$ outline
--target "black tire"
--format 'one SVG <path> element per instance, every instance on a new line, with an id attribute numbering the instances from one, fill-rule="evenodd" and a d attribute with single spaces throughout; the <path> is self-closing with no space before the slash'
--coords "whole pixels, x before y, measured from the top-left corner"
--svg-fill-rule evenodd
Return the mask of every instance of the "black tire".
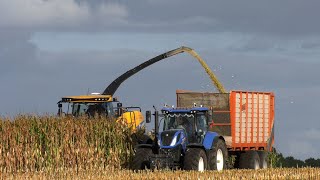
<path id="1" fill-rule="evenodd" d="M 199 148 L 190 148 L 188 149 L 187 149 L 185 154 L 184 161 L 183 169 L 186 170 L 193 170 L 202 171 L 207 170 L 208 165 L 207 161 L 207 157 L 205 152 L 203 149 Z M 200 165 L 201 160 L 203 160 L 203 169 Z"/>
<path id="2" fill-rule="evenodd" d="M 212 151 L 211 149 L 208 153 L 208 165 L 210 170 L 219 170 L 227 169 L 228 165 L 227 167 L 228 151 L 225 142 L 221 139 L 215 139 L 213 143 Z M 223 154 L 223 162 L 222 169 L 219 167 L 218 166 L 217 158 L 218 152 Z M 220 154 L 219 155 L 220 157 Z"/>
<path id="3" fill-rule="evenodd" d="M 137 149 L 135 154 L 131 165 L 131 169 L 134 170 L 141 170 L 148 169 L 150 168 L 150 164 L 149 159 L 150 155 L 153 153 L 151 148 L 139 148 Z"/>
<path id="4" fill-rule="evenodd" d="M 257 151 L 246 151 L 240 155 L 239 164 L 239 168 L 242 169 L 260 169 L 260 159 L 259 155 Z"/>
<path id="5" fill-rule="evenodd" d="M 133 133 L 131 136 L 132 141 L 133 145 L 134 146 L 140 144 L 152 144 L 153 142 L 152 140 L 148 135 L 144 134 Z"/>
<path id="6" fill-rule="evenodd" d="M 265 169 L 269 167 L 268 158 L 268 152 L 266 151 L 258 151 L 259 156 L 260 160 L 260 167 L 261 169 Z"/>

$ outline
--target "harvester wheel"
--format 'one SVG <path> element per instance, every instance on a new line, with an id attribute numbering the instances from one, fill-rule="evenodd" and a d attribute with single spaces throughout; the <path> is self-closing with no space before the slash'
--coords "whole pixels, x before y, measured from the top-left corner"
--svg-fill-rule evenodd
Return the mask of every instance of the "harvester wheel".
<path id="1" fill-rule="evenodd" d="M 258 152 L 260 159 L 260 167 L 261 169 L 265 169 L 268 168 L 268 152 L 266 151 L 258 151 Z"/>
<path id="2" fill-rule="evenodd" d="M 150 167 L 149 156 L 153 154 L 152 149 L 148 148 L 138 148 L 137 150 L 136 148 L 136 152 L 133 159 L 132 164 L 131 166 L 132 170 L 138 170 L 149 169 Z"/>
<path id="3" fill-rule="evenodd" d="M 207 162 L 207 158 L 206 154 L 204 150 L 200 148 L 190 148 L 188 149 L 187 149 L 184 160 L 184 170 L 196 170 L 202 172 L 207 169 L 208 165 Z"/>
<path id="4" fill-rule="evenodd" d="M 244 169 L 260 169 L 260 159 L 259 155 L 257 151 L 249 151 L 242 153 L 240 156 L 239 164 L 239 168 Z"/>
<path id="5" fill-rule="evenodd" d="M 210 170 L 216 170 L 220 171 L 224 169 L 227 169 L 227 165 L 228 153 L 227 148 L 225 142 L 221 139 L 215 139 L 215 142 L 214 140 L 213 145 L 212 150 L 209 151 L 208 156 L 208 162 Z"/>

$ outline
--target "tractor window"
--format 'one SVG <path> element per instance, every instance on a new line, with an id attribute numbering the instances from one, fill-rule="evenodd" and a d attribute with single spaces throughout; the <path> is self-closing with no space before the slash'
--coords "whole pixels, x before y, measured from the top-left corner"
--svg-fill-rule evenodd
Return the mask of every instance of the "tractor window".
<path id="1" fill-rule="evenodd" d="M 201 131 L 203 132 L 207 131 L 208 126 L 207 122 L 207 118 L 205 114 L 206 113 L 198 113 L 197 116 L 197 122 L 196 120 L 197 124 L 197 131 Z"/>
<path id="2" fill-rule="evenodd" d="M 164 123 L 163 131 L 164 130 L 175 129 L 177 127 L 177 123 L 175 119 L 175 117 L 173 117 L 165 116 Z"/>
<path id="3" fill-rule="evenodd" d="M 178 129 L 184 129 L 186 132 L 189 138 L 191 137 L 194 131 L 193 125 L 194 121 L 194 115 L 192 114 L 169 114 L 165 116 L 164 122 L 164 126 L 163 130 Z"/>

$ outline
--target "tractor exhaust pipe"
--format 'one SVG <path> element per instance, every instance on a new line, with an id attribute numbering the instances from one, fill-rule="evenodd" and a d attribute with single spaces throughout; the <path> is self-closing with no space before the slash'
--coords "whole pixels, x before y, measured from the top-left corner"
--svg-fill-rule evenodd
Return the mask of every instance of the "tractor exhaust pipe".
<path id="1" fill-rule="evenodd" d="M 154 112 L 156 113 L 152 114 L 153 116 L 154 115 L 154 120 L 155 118 L 154 125 L 154 136 L 155 134 L 153 149 L 153 153 L 155 154 L 159 154 L 159 146 L 158 142 L 159 126 L 159 112 L 157 111 Z M 146 111 L 146 123 L 150 123 L 151 121 L 151 116 L 151 111 Z"/>
<path id="2" fill-rule="evenodd" d="M 155 118 L 155 134 L 158 135 L 159 131 L 159 112 L 157 111 L 156 110 L 154 114 Z"/>
<path id="3" fill-rule="evenodd" d="M 155 125 L 155 130 L 154 134 L 155 133 L 154 148 L 154 152 L 155 154 L 159 154 L 159 146 L 158 142 L 159 128 L 159 112 L 157 111 L 156 110 L 154 114 L 155 118 L 155 123 L 154 121 Z"/>

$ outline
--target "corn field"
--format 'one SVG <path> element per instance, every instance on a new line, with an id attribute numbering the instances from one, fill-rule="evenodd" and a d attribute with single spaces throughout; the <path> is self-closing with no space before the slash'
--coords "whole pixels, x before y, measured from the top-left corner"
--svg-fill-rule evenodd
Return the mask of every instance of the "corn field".
<path id="1" fill-rule="evenodd" d="M 76 170 L 68 169 L 58 170 L 54 170 L 31 172 L 17 172 L 13 174 L 9 173 L 2 174 L 2 179 L 140 179 L 191 179 L 189 180 L 197 179 L 201 179 L 205 180 L 209 179 L 216 180 L 252 180 L 259 179 L 274 180 L 303 179 L 307 180 L 320 179 L 320 168 L 283 168 L 275 169 L 253 170 L 225 170 L 220 172 L 214 171 L 196 172 L 198 171 L 154 171 L 156 172 L 148 171 L 142 171 L 135 173 L 129 170 L 107 170 L 97 168 L 99 169 L 83 170 Z"/>
<path id="2" fill-rule="evenodd" d="M 49 116 L 24 116 L 18 116 L 13 119 L 5 118 L 0 118 L 0 172 L 17 172 L 40 171 L 46 169 L 59 169 L 68 168 L 80 170 L 94 169 L 98 168 L 111 169 L 116 168 L 116 169 L 128 167 L 133 151 L 130 135 L 130 129 L 112 120 L 107 120 L 102 118 L 88 119 L 84 117 L 75 119 L 70 117 L 66 117 L 62 118 Z"/>

